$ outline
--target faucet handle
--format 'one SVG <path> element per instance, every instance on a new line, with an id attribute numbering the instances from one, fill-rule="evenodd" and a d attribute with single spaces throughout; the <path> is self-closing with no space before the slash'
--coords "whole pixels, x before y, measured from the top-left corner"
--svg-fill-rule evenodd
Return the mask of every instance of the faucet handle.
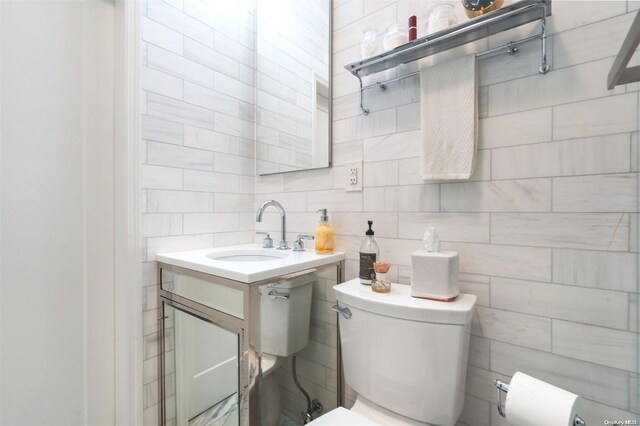
<path id="1" fill-rule="evenodd" d="M 314 240 L 314 235 L 306 234 L 299 234 L 294 242 L 294 246 L 293 251 L 304 251 L 305 249 L 303 248 L 302 241 L 303 239 L 308 240 Z"/>
<path id="2" fill-rule="evenodd" d="M 273 248 L 273 241 L 271 237 L 270 238 L 270 233 L 261 231 L 259 231 L 255 234 L 266 235 L 263 241 L 263 248 Z"/>

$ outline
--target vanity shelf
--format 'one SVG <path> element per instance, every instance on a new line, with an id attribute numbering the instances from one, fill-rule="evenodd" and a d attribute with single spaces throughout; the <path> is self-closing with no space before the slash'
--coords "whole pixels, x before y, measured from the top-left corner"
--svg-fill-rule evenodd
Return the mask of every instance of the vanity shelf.
<path id="1" fill-rule="evenodd" d="M 364 108 L 362 100 L 363 90 L 377 86 L 381 91 L 386 89 L 385 83 L 409 77 L 418 73 L 407 74 L 401 77 L 383 82 L 379 82 L 363 87 L 362 77 L 430 56 L 535 21 L 541 21 L 541 33 L 477 54 L 483 56 L 503 51 L 511 55 L 518 54 L 518 45 L 538 38 L 541 42 L 541 64 L 538 72 L 545 74 L 549 68 L 546 56 L 546 17 L 551 16 L 551 0 L 523 0 L 441 31 L 422 37 L 398 47 L 393 50 L 362 60 L 348 64 L 344 67 L 360 81 L 360 107 L 365 115 L 369 113 L 368 109 Z"/>

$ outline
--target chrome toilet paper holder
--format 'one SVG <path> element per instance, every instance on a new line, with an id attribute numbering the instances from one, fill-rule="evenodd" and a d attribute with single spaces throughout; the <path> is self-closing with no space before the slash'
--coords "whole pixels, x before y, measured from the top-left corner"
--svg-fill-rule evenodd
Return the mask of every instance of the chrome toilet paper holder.
<path id="1" fill-rule="evenodd" d="M 494 379 L 493 382 L 496 387 L 496 396 L 497 408 L 499 413 L 502 417 L 506 418 L 506 413 L 504 409 L 502 402 L 501 392 L 507 393 L 509 389 L 509 384 L 496 379 Z M 573 422 L 573 426 L 586 426 L 585 422 L 580 416 L 576 414 Z"/>

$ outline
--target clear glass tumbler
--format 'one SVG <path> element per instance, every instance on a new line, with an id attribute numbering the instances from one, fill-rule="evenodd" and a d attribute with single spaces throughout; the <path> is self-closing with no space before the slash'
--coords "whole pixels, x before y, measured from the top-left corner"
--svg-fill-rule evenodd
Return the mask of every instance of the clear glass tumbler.
<path id="1" fill-rule="evenodd" d="M 455 4 L 451 1 L 445 1 L 434 6 L 429 12 L 426 27 L 426 34 L 429 35 L 441 31 L 457 24 L 458 20 L 455 10 Z"/>
<path id="2" fill-rule="evenodd" d="M 363 30 L 363 38 L 361 46 L 362 55 L 362 59 L 365 59 L 374 56 L 378 53 L 378 33 L 376 29 L 372 27 L 369 27 Z"/>
<path id="3" fill-rule="evenodd" d="M 383 47 L 385 52 L 395 49 L 397 47 L 407 43 L 408 41 L 408 32 L 406 28 L 400 24 L 393 24 L 388 27 L 383 40 Z"/>

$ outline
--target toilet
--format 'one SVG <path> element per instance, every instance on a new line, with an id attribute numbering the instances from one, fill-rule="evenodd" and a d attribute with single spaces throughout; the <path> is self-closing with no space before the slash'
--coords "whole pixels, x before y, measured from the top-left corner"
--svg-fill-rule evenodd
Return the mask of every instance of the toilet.
<path id="1" fill-rule="evenodd" d="M 261 366 L 262 375 L 261 390 L 261 407 L 262 425 L 278 425 L 282 405 L 279 385 L 273 372 L 285 362 L 287 357 L 305 348 L 308 344 L 312 295 L 312 285 L 316 278 L 315 274 L 311 273 L 279 281 L 261 286 L 259 290 L 260 306 Z"/>
<path id="2" fill-rule="evenodd" d="M 471 321 L 476 300 L 475 295 L 461 294 L 450 303 L 411 297 L 409 285 L 393 285 L 390 294 L 373 293 L 370 286 L 364 286 L 356 279 L 333 287 L 337 302 L 344 314 L 338 314 L 345 381 L 359 394 L 351 410 L 340 407 L 311 422 L 312 426 L 354 426 L 455 425 L 463 407 Z M 352 316 L 345 312 L 346 307 Z"/>

